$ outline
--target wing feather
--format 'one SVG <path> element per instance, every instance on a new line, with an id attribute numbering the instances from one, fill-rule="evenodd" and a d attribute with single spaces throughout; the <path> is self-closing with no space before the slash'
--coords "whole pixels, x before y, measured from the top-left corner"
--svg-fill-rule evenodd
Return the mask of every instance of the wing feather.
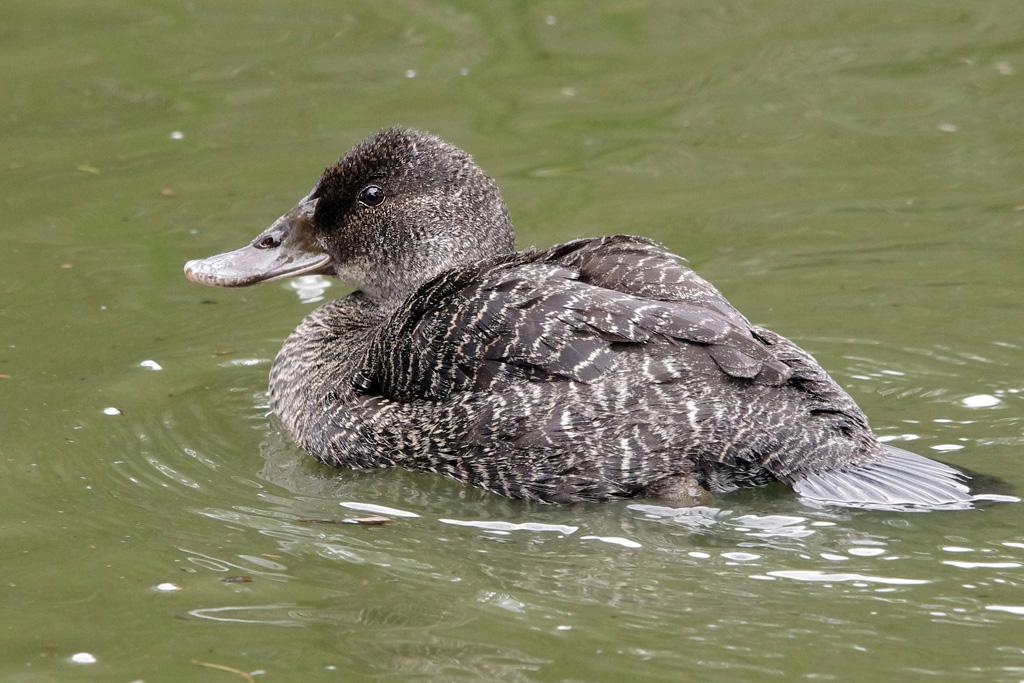
<path id="1" fill-rule="evenodd" d="M 359 373 L 366 384 L 390 399 L 444 400 L 459 392 L 485 390 L 500 382 L 526 377 L 546 381 L 569 380 L 592 384 L 614 367 L 618 353 L 626 347 L 645 344 L 681 344 L 703 350 L 726 376 L 775 385 L 786 383 L 792 374 L 791 366 L 772 352 L 772 340 L 766 340 L 709 284 L 664 248 L 641 238 L 618 236 L 571 242 L 549 250 L 525 252 L 442 274 L 428 283 L 398 309 L 372 342 Z"/>

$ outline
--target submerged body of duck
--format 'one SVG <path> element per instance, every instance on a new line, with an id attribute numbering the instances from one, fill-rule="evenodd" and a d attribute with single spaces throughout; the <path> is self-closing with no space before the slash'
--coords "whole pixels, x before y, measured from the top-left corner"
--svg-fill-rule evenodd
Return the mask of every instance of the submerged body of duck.
<path id="1" fill-rule="evenodd" d="M 551 503 L 654 495 L 693 500 L 711 493 L 780 480 L 810 499 L 850 505 L 964 507 L 971 497 L 960 473 L 946 465 L 879 443 L 858 406 L 803 349 L 773 332 L 750 324 L 716 289 L 662 247 L 643 238 L 623 236 L 579 240 L 543 250 L 514 251 L 512 227 L 496 186 L 465 153 L 431 135 L 393 128 L 368 138 L 324 172 L 308 196 L 243 249 L 186 264 L 188 278 L 205 284 L 239 286 L 288 275 L 314 272 L 333 273 L 359 290 L 314 310 L 288 338 L 273 365 L 270 381 L 271 406 L 290 433 L 308 451 L 326 463 L 358 468 L 399 467 L 436 472 L 508 496 Z"/>

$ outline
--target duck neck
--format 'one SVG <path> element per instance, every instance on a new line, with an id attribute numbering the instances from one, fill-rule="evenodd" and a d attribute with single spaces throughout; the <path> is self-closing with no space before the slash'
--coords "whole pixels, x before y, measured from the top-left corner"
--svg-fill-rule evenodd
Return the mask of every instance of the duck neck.
<path id="1" fill-rule="evenodd" d="M 269 389 L 271 408 L 291 434 L 312 452 L 319 452 L 311 445 L 320 439 L 324 414 L 341 396 L 352 392 L 351 377 L 360 362 L 374 332 L 386 316 L 387 311 L 360 291 L 322 305 L 310 313 L 289 336 L 274 361 L 270 374 Z"/>
<path id="2" fill-rule="evenodd" d="M 394 309 L 410 296 L 421 286 L 445 271 L 465 267 L 483 260 L 511 254 L 515 251 L 514 230 L 505 207 L 495 187 L 487 185 L 492 190 L 462 197 L 459 203 L 445 202 L 442 197 L 434 201 L 426 201 L 406 221 L 383 227 L 373 240 L 366 236 L 352 238 L 338 237 L 347 241 L 337 246 L 335 272 L 338 278 L 358 288 L 369 299 L 386 309 Z"/>

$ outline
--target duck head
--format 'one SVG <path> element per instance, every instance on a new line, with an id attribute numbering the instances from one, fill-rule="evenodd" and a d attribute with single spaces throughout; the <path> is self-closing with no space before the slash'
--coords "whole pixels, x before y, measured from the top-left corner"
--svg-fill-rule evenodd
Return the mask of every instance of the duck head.
<path id="1" fill-rule="evenodd" d="M 333 274 L 364 292 L 370 298 L 382 303 L 406 297 L 421 284 L 445 270 L 514 250 L 514 238 L 506 207 L 495 184 L 465 152 L 432 135 L 411 130 L 393 128 L 370 136 L 325 170 L 308 195 L 245 246 L 237 250 L 185 263 L 185 275 L 192 282 L 223 287 L 245 286 L 272 279 L 314 273 Z"/>

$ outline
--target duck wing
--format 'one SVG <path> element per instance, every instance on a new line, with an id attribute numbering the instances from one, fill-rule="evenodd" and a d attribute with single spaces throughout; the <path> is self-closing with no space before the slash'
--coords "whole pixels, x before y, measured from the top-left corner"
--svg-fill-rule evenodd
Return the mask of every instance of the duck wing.
<path id="1" fill-rule="evenodd" d="M 357 388 L 395 400 L 446 400 L 459 392 L 492 390 L 513 380 L 596 382 L 611 369 L 618 353 L 630 347 L 655 342 L 694 345 L 702 349 L 725 375 L 771 385 L 785 384 L 793 373 L 755 333 L 745 319 L 710 285 L 663 248 L 640 238 L 605 238 L 572 242 L 546 251 L 528 252 L 446 273 L 423 286 L 380 330 L 367 352 L 355 381 Z M 653 381 L 665 380 L 678 364 L 650 362 L 645 370 Z"/>
<path id="2" fill-rule="evenodd" d="M 730 334 L 705 348 L 723 371 L 734 377 L 749 377 L 774 386 L 786 385 L 799 391 L 807 410 L 814 415 L 832 417 L 835 427 L 849 432 L 869 431 L 866 417 L 850 396 L 835 382 L 810 354 L 788 339 L 765 328 L 753 325 L 727 301 L 717 289 L 687 266 L 682 259 L 655 242 L 640 237 L 619 235 L 592 240 L 580 240 L 563 245 L 564 252 L 557 255 L 559 261 L 579 272 L 581 281 L 644 298 L 697 307 L 708 315 L 729 322 Z"/>
<path id="3" fill-rule="evenodd" d="M 649 239 L 627 235 L 616 235 L 594 239 L 577 240 L 549 250 L 549 257 L 576 271 L 581 281 L 601 288 L 623 293 L 707 322 L 723 330 L 723 334 L 710 341 L 683 335 L 680 339 L 704 344 L 708 353 L 725 374 L 739 378 L 756 378 L 765 383 L 782 384 L 792 375 L 786 366 L 777 362 L 745 317 L 728 302 L 717 289 L 687 266 L 682 258 Z"/>

